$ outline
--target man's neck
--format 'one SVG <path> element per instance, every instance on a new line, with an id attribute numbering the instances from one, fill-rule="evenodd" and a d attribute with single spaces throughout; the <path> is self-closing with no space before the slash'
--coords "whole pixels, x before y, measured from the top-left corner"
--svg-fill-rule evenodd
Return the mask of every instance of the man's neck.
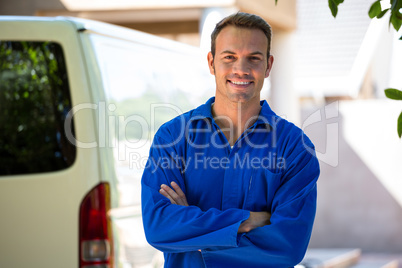
<path id="1" fill-rule="evenodd" d="M 257 119 L 261 109 L 260 105 L 259 100 L 252 102 L 243 103 L 237 102 L 221 102 L 215 98 L 215 102 L 212 107 L 212 114 L 216 122 L 221 129 L 225 135 L 231 146 L 233 146 L 236 141 L 242 134 L 245 130 L 254 124 Z"/>

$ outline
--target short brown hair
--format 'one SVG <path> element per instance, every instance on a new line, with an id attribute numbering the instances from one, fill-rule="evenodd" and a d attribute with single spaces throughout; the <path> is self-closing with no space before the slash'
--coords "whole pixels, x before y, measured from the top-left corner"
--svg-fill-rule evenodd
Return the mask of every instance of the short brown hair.
<path id="1" fill-rule="evenodd" d="M 216 39 L 221 30 L 227 26 L 233 26 L 242 28 L 253 29 L 259 29 L 264 33 L 268 40 L 267 57 L 269 57 L 270 53 L 272 32 L 271 27 L 265 20 L 260 17 L 256 15 L 242 12 L 237 13 L 233 14 L 226 17 L 216 24 L 215 28 L 211 35 L 211 52 L 214 58 L 216 47 Z"/>

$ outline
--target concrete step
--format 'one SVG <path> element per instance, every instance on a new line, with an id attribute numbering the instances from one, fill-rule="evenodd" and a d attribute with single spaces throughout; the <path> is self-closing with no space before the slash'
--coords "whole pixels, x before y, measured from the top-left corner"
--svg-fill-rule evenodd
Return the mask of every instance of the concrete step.
<path id="1" fill-rule="evenodd" d="M 361 255 L 361 249 L 308 249 L 305 257 L 297 268 L 338 268 L 344 268 L 349 267 L 358 263 Z"/>

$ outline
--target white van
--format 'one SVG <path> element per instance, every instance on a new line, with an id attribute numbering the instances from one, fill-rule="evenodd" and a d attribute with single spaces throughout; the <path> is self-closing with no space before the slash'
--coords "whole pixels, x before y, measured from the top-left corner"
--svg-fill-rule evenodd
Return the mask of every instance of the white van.
<path id="1" fill-rule="evenodd" d="M 148 246 L 143 233 L 140 205 L 140 179 L 147 159 L 150 142 L 155 132 L 163 122 L 204 102 L 214 94 L 213 76 L 209 74 L 205 55 L 201 55 L 199 49 L 131 30 L 103 23 L 73 18 L 13 17 L 0 17 L 0 267 L 10 268 L 31 267 L 125 267 L 160 267 L 163 261 L 152 247 Z"/>

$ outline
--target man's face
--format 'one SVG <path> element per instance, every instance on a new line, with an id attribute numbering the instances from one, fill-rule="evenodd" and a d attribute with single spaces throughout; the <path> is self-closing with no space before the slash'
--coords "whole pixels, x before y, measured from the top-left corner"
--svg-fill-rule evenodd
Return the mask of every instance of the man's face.
<path id="1" fill-rule="evenodd" d="M 263 86 L 264 78 L 268 77 L 273 63 L 273 58 L 271 55 L 267 62 L 267 54 L 268 40 L 262 31 L 257 29 L 252 29 L 240 28 L 233 26 L 226 26 L 218 35 L 216 39 L 216 45 L 215 58 L 213 58 L 211 51 L 208 55 L 208 61 L 211 74 L 215 74 L 216 86 L 216 97 L 226 101 L 245 103 L 259 103 L 260 99 L 260 92 Z"/>

